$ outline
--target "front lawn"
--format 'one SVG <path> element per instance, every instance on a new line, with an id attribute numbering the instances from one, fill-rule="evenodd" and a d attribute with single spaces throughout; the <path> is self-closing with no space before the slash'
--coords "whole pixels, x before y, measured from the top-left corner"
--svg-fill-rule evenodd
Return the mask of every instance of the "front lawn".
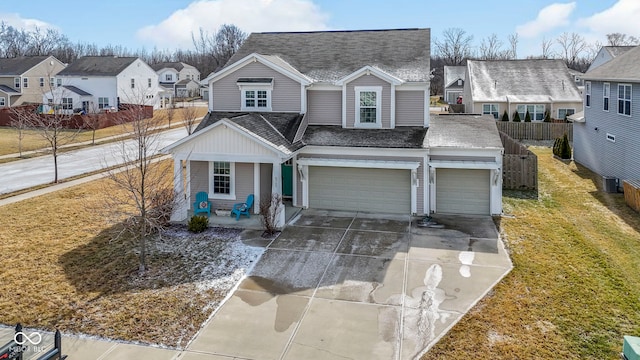
<path id="1" fill-rule="evenodd" d="M 627 207 L 621 194 L 608 194 L 598 191 L 602 179 L 588 170 L 573 163 L 568 165 L 551 157 L 551 150 L 547 148 L 531 148 L 539 157 L 539 194 L 537 198 L 527 198 L 521 194 L 504 194 L 504 212 L 515 217 L 501 217 L 500 230 L 513 260 L 514 269 L 490 294 L 476 305 L 423 359 L 517 359 L 617 359 L 622 348 L 623 335 L 640 336 L 640 215 Z"/>
<path id="2" fill-rule="evenodd" d="M 263 249 L 244 245 L 238 238 L 239 230 L 210 229 L 195 237 L 180 227 L 172 227 L 158 240 L 149 245 L 148 271 L 143 277 L 138 274 L 138 260 L 133 245 L 125 239 L 116 237 L 118 226 L 110 227 L 104 222 L 104 215 L 94 209 L 101 200 L 99 194 L 105 191 L 108 180 L 100 180 L 32 199 L 1 207 L 0 251 L 2 262 L 0 273 L 0 323 L 13 326 L 19 321 L 25 326 L 50 330 L 57 328 L 64 333 L 81 333 L 116 339 L 137 341 L 174 347 L 184 347 L 228 292 L 262 253 Z"/>

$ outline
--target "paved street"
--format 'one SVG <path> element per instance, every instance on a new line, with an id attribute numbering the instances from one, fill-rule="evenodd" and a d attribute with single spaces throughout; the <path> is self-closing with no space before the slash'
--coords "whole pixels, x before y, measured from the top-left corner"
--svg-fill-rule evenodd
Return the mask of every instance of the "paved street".
<path id="1" fill-rule="evenodd" d="M 117 165 L 122 163 L 122 153 L 123 141 L 118 141 L 113 143 L 94 146 L 78 150 L 63 153 L 58 156 L 58 168 L 60 180 Z M 52 155 L 47 155 L 29 159 L 16 161 L 0 165 L 0 194 L 7 193 L 52 182 L 54 178 L 54 167 Z M 159 136 L 157 149 L 164 147 L 188 135 L 185 128 L 180 128 L 163 132 Z M 135 150 L 135 142 L 129 141 L 124 143 L 128 151 Z"/>

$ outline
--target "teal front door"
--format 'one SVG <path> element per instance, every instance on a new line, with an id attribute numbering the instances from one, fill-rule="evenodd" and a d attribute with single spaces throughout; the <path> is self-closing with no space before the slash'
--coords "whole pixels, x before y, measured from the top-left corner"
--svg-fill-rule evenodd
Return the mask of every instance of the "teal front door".
<path id="1" fill-rule="evenodd" d="M 293 168 L 291 160 L 281 164 L 282 182 L 282 195 L 285 197 L 292 197 L 293 181 Z"/>

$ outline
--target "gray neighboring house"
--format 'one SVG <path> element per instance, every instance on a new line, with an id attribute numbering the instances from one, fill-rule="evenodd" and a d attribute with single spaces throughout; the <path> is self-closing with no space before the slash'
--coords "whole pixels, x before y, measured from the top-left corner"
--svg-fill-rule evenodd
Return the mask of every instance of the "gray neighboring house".
<path id="1" fill-rule="evenodd" d="M 634 48 L 636 46 L 602 46 L 598 52 L 587 70 L 587 72 L 591 71 L 604 64 L 610 61 L 618 56 L 623 54 Z"/>
<path id="2" fill-rule="evenodd" d="M 158 75 L 159 85 L 161 90 L 160 95 L 163 107 L 166 101 L 170 101 L 174 97 L 185 97 L 200 96 L 200 71 L 193 66 L 182 62 L 164 62 L 151 65 Z"/>
<path id="3" fill-rule="evenodd" d="M 224 68 L 204 79 L 209 89 L 209 112 L 193 134 L 165 148 L 174 158 L 176 198 L 188 199 L 172 215 L 173 220 L 186 220 L 197 192 L 206 191 L 215 209 L 229 209 L 233 203 L 242 202 L 248 194 L 255 194 L 254 212 L 258 214 L 260 202 L 269 200 L 272 193 L 290 197 L 294 206 L 308 208 L 421 215 L 430 213 L 499 214 L 502 210 L 502 148 L 494 120 L 487 117 L 476 116 L 429 118 L 430 29 L 401 29 L 394 30 L 297 32 L 293 33 L 252 33 Z"/>
<path id="4" fill-rule="evenodd" d="M 602 176 L 611 176 L 620 180 L 640 178 L 640 46 L 635 48 L 584 74 L 585 91 L 584 114 L 574 118 L 574 160 Z"/>
<path id="5" fill-rule="evenodd" d="M 445 101 L 449 104 L 456 104 L 457 98 L 463 95 L 465 78 L 466 74 L 466 66 L 444 66 L 444 97 Z"/>
<path id="6" fill-rule="evenodd" d="M 463 97 L 466 113 L 479 113 L 491 115 L 496 119 L 501 119 L 505 110 L 509 116 L 509 120 L 513 120 L 515 112 L 519 113 L 520 119 L 524 122 L 526 111 L 530 113 L 532 121 L 543 121 L 546 111 L 550 113 L 550 118 L 563 120 L 567 116 L 582 110 L 582 97 L 576 85 L 574 76 L 570 74 L 563 60 L 533 59 L 519 60 L 468 60 L 466 78 Z"/>

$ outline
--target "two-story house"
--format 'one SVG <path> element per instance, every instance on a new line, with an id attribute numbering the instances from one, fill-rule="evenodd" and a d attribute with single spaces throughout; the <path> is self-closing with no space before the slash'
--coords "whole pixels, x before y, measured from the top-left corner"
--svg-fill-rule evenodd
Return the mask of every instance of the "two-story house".
<path id="1" fill-rule="evenodd" d="M 290 197 L 294 205 L 305 208 L 408 214 L 450 213 L 497 214 L 501 212 L 501 183 L 502 147 L 493 118 L 478 116 L 453 116 L 442 119 L 429 116 L 430 29 L 403 29 L 398 30 L 297 32 L 293 33 L 252 33 L 224 68 L 204 79 L 209 88 L 209 112 L 193 134 L 167 147 L 164 151 L 174 156 L 177 199 L 188 199 L 174 214 L 174 220 L 184 220 L 197 192 L 206 191 L 215 208 L 229 208 L 233 202 L 242 202 L 248 194 L 255 194 L 254 212 L 258 212 L 260 203 L 274 193 Z"/>
<path id="2" fill-rule="evenodd" d="M 528 111 L 532 121 L 544 121 L 545 113 L 549 112 L 550 118 L 564 120 L 566 116 L 576 113 L 582 108 L 582 98 L 575 82 L 575 77 L 570 74 L 563 60 L 535 59 L 524 60 L 467 60 L 466 81 L 464 87 L 463 101 L 466 113 L 479 113 L 491 115 L 496 119 L 501 119 L 506 110 L 510 120 L 518 113 L 523 122 Z"/>
<path id="3" fill-rule="evenodd" d="M 117 111 L 121 104 L 133 104 L 151 106 L 157 109 L 159 103 L 158 98 L 159 87 L 157 74 L 148 64 L 136 57 L 98 56 L 86 56 L 78 59 L 57 74 L 57 87 L 41 96 L 42 103 L 50 105 L 54 104 L 70 111 L 80 109 L 88 113 L 93 113 L 106 110 Z"/>
<path id="4" fill-rule="evenodd" d="M 591 71 L 604 64 L 610 61 L 618 56 L 623 54 L 634 48 L 636 46 L 602 46 L 599 50 L 595 57 L 593 59 L 587 71 L 587 72 Z"/>
<path id="5" fill-rule="evenodd" d="M 636 47 L 587 72 L 583 77 L 585 84 L 584 115 L 575 117 L 573 126 L 574 136 L 574 160 L 600 175 L 614 177 L 620 180 L 631 179 L 640 179 L 640 66 L 640 47 Z"/>
<path id="6" fill-rule="evenodd" d="M 466 73 L 466 66 L 444 66 L 443 70 L 444 78 L 444 97 L 445 101 L 449 104 L 457 104 L 457 99 L 463 95 L 464 85 Z"/>
<path id="7" fill-rule="evenodd" d="M 199 96 L 200 92 L 200 72 L 194 67 L 183 62 L 163 62 L 163 63 L 152 64 L 152 68 L 157 72 L 160 84 L 164 92 L 163 96 L 168 97 L 186 97 Z"/>
<path id="8" fill-rule="evenodd" d="M 23 56 L 12 58 L 0 58 L 0 108 L 20 105 L 25 103 L 42 104 L 42 95 L 53 87 L 55 87 L 57 74 L 66 66 L 56 58 L 52 56 Z"/>

